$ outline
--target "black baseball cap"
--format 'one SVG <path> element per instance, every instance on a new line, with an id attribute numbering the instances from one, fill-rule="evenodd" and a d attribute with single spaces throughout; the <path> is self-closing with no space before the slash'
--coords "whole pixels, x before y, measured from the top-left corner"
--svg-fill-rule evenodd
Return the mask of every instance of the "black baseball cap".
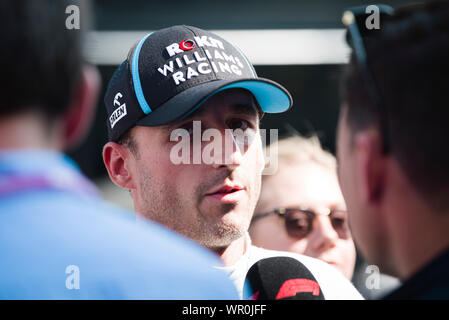
<path id="1" fill-rule="evenodd" d="M 145 36 L 130 51 L 126 60 L 118 67 L 110 81 L 105 96 L 105 103 L 108 117 L 107 124 L 110 141 L 118 141 L 123 134 L 136 125 L 145 126 L 160 126 L 187 117 L 205 102 L 211 96 L 223 90 L 233 88 L 244 88 L 252 93 L 262 111 L 266 113 L 281 113 L 292 107 L 292 97 L 286 89 L 276 82 L 258 77 L 252 65 L 239 49 L 217 35 L 207 31 L 191 26 L 179 25 L 159 30 Z"/>

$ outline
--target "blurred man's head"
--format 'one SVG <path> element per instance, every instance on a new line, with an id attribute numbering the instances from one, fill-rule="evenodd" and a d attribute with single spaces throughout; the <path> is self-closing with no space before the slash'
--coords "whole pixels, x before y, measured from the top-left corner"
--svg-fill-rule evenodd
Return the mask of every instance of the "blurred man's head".
<path id="1" fill-rule="evenodd" d="M 342 191 L 348 206 L 350 227 L 357 244 L 368 261 L 380 265 L 382 271 L 403 277 L 418 267 L 411 264 L 407 266 L 402 262 L 415 256 L 418 264 L 448 243 L 445 239 L 435 243 L 435 238 L 444 237 L 442 227 L 446 228 L 449 212 L 449 151 L 447 147 L 449 110 L 447 102 L 449 63 L 449 6 L 447 2 L 398 10 L 394 16 L 380 21 L 380 31 L 365 40 L 368 63 L 377 90 L 373 90 L 363 73 L 360 63 L 353 53 L 342 84 L 342 108 L 340 116 L 337 141 L 338 168 Z M 372 92 L 379 92 L 381 104 L 375 102 Z M 383 108 L 387 111 L 384 115 L 379 111 Z"/>
<path id="2" fill-rule="evenodd" d="M 0 39 L 2 50 L 1 68 L 3 81 L 0 90 L 1 101 L 0 106 L 0 118 L 2 131 L 0 137 L 0 146 L 4 148 L 27 147 L 47 147 L 59 149 L 72 146 L 82 138 L 90 122 L 99 85 L 99 78 L 96 69 L 87 66 L 83 63 L 82 50 L 82 30 L 65 28 L 68 15 L 65 9 L 70 5 L 78 5 L 81 9 L 81 14 L 86 13 L 78 1 L 49 1 L 41 0 L 25 1 L 1 1 L 0 6 Z M 82 24 L 81 28 L 87 28 L 86 24 Z"/>
<path id="3" fill-rule="evenodd" d="M 355 261 L 355 247 L 347 223 L 346 206 L 339 187 L 336 171 L 336 161 L 332 155 L 321 148 L 319 141 L 316 137 L 307 139 L 299 136 L 295 136 L 279 141 L 278 146 L 278 171 L 273 175 L 263 175 L 261 195 L 249 230 L 253 243 L 258 246 L 274 250 L 291 251 L 320 259 L 337 267 L 346 277 L 351 278 L 353 273 Z"/>
<path id="4" fill-rule="evenodd" d="M 286 90 L 279 85 L 269 80 L 257 78 L 253 67 L 241 52 L 225 40 L 212 33 L 191 26 L 176 26 L 160 30 L 143 38 L 130 52 L 128 58 L 118 69 L 111 80 L 104 100 L 108 111 L 108 126 L 110 141 L 104 146 L 103 157 L 109 174 L 114 183 L 131 191 L 136 212 L 145 217 L 158 222 L 210 248 L 225 248 L 247 231 L 260 191 L 261 175 L 264 165 L 259 125 L 263 112 L 283 112 L 291 106 L 291 98 Z"/>

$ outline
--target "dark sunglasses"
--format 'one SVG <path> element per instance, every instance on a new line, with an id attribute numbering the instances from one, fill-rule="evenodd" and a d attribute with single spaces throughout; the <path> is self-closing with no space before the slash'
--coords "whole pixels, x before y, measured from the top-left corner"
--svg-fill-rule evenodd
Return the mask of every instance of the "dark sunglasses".
<path id="1" fill-rule="evenodd" d="M 272 214 L 276 214 L 285 220 L 285 227 L 287 232 L 290 237 L 298 239 L 302 239 L 308 236 L 313 229 L 313 223 L 317 215 L 322 213 L 318 213 L 311 209 L 306 207 L 293 207 L 289 208 L 280 208 L 261 214 L 257 214 L 253 217 L 252 222 L 253 223 L 258 220 Z M 347 221 L 347 211 L 339 209 L 329 209 L 324 215 L 328 215 L 332 226 L 338 234 L 340 238 L 346 239 L 350 237 L 350 233 Z"/>
<path id="2" fill-rule="evenodd" d="M 373 102 L 378 110 L 379 122 L 380 129 L 382 134 L 383 152 L 387 154 L 390 150 L 390 144 L 387 111 L 382 97 L 369 66 L 369 61 L 366 49 L 365 41 L 380 31 L 380 29 L 368 29 L 366 22 L 372 13 L 366 13 L 366 6 L 350 7 L 344 11 L 342 18 L 343 24 L 347 27 L 346 40 L 354 53 L 367 90 Z M 383 20 L 393 15 L 394 11 L 392 7 L 385 5 L 375 5 L 379 10 L 379 26 L 381 29 Z"/>

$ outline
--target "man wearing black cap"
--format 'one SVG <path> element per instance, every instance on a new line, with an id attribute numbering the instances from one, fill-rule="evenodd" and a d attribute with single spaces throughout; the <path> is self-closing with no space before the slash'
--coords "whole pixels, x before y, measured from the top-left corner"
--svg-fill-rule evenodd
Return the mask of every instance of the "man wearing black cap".
<path id="1" fill-rule="evenodd" d="M 115 73 L 109 84 L 105 97 L 108 119 L 107 123 L 110 141 L 103 148 L 103 158 L 110 177 L 115 184 L 130 190 L 136 211 L 139 215 L 158 222 L 192 239 L 219 254 L 241 293 L 246 272 L 253 263 L 270 255 L 290 255 L 252 247 L 247 232 L 259 195 L 264 161 L 258 121 L 264 113 L 275 113 L 287 111 L 292 106 L 292 98 L 285 88 L 270 80 L 258 78 L 253 67 L 239 49 L 215 34 L 191 26 L 173 26 L 150 34 L 139 41 Z M 340 273 L 321 261 L 306 257 L 294 255 L 310 268 L 322 286 L 325 297 L 329 299 L 347 298 L 352 299 L 360 298 L 359 294 Z"/>

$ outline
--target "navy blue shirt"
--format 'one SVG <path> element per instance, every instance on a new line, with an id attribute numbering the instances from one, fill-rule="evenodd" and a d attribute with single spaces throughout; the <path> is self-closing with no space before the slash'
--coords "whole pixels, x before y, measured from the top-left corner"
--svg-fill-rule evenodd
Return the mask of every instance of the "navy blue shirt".
<path id="1" fill-rule="evenodd" d="M 434 259 L 428 264 L 404 282 L 401 287 L 391 293 L 384 298 L 386 300 L 449 300 L 449 248 L 447 250 Z"/>

